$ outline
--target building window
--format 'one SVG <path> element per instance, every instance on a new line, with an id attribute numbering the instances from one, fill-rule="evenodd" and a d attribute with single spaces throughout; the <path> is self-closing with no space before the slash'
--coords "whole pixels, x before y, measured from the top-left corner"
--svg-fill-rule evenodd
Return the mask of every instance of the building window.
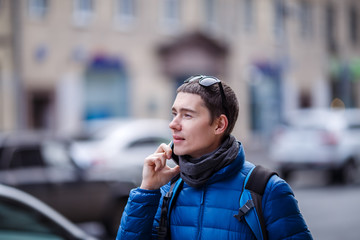
<path id="1" fill-rule="evenodd" d="M 74 0 L 74 11 L 73 15 L 74 19 L 74 24 L 77 26 L 85 26 L 89 24 L 90 24 L 94 14 L 94 1 L 92 0 Z"/>
<path id="2" fill-rule="evenodd" d="M 334 6 L 330 3 L 327 4 L 325 11 L 325 31 L 326 35 L 325 35 L 327 47 L 327 50 L 332 53 L 336 53 L 337 49 L 336 36 L 335 38 L 336 20 L 336 12 Z"/>
<path id="3" fill-rule="evenodd" d="M 216 7 L 216 0 L 204 0 L 205 2 L 205 15 L 206 27 L 210 29 L 214 29 L 216 26 L 216 12 L 217 14 Z"/>
<path id="4" fill-rule="evenodd" d="M 243 10 L 244 24 L 244 29 L 247 31 L 251 31 L 254 29 L 255 25 L 255 1 L 253 0 L 244 0 L 243 3 L 244 3 Z"/>
<path id="5" fill-rule="evenodd" d="M 299 3 L 299 13 L 300 31 L 300 35 L 304 38 L 310 38 L 313 34 L 313 23 L 312 8 L 311 4 L 309 0 L 301 0 Z"/>
<path id="6" fill-rule="evenodd" d="M 115 19 L 116 23 L 120 25 L 122 27 L 126 27 L 132 25 L 135 19 L 135 1 L 133 0 L 115 0 Z"/>
<path id="7" fill-rule="evenodd" d="M 355 6 L 350 6 L 349 9 L 349 15 L 348 13 L 349 19 L 348 25 L 349 27 L 349 38 L 352 44 L 356 44 L 358 41 L 358 31 L 359 25 L 358 20 L 359 22 L 358 16 L 358 12 Z"/>
<path id="8" fill-rule="evenodd" d="M 286 10 L 285 1 L 283 0 L 275 0 L 273 1 L 274 5 L 274 28 L 275 36 L 279 38 L 280 38 L 284 37 L 285 31 L 285 24 Z"/>
<path id="9" fill-rule="evenodd" d="M 162 19 L 164 27 L 168 30 L 175 30 L 179 27 L 180 17 L 180 4 L 179 0 L 163 0 L 163 10 Z"/>
<path id="10" fill-rule="evenodd" d="M 42 19 L 46 16 L 48 9 L 48 0 L 29 0 L 28 5 L 29 16 L 32 18 L 37 19 Z"/>

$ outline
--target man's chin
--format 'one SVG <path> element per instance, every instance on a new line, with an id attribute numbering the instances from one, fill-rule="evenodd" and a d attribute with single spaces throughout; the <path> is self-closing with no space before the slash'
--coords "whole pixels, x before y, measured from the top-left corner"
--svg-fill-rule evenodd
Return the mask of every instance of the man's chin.
<path id="1" fill-rule="evenodd" d="M 179 156 L 184 155 L 188 155 L 188 151 L 186 149 L 179 147 L 175 147 L 174 152 L 175 154 Z"/>

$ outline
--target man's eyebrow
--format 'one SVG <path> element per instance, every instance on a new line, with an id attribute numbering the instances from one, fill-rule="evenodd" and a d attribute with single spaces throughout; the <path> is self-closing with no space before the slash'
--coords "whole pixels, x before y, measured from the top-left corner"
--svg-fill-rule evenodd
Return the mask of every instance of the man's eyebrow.
<path id="1" fill-rule="evenodd" d="M 190 108 L 181 108 L 180 107 L 179 112 L 188 112 L 195 113 L 198 112 Z M 177 112 L 178 110 L 174 107 L 172 107 L 172 111 L 173 111 Z"/>

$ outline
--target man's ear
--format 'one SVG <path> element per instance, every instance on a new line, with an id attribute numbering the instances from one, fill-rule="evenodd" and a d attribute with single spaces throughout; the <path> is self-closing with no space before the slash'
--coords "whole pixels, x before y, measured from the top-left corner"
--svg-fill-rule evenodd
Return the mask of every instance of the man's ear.
<path id="1" fill-rule="evenodd" d="M 219 118 L 218 116 L 216 123 L 215 134 L 223 134 L 227 128 L 228 126 L 228 121 L 227 117 L 223 114 L 221 114 Z"/>

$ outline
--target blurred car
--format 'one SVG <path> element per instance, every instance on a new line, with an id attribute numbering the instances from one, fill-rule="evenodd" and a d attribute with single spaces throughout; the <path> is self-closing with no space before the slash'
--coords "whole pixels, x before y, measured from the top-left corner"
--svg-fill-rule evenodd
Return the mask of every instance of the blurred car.
<path id="1" fill-rule="evenodd" d="M 67 218 L 74 222 L 98 222 L 103 223 L 110 236 L 114 236 L 118 228 L 121 215 L 131 189 L 136 187 L 141 177 L 134 169 L 103 169 L 81 168 L 69 156 L 68 147 L 70 146 L 71 140 L 62 137 L 58 137 L 51 134 L 35 132 L 27 133 L 23 133 L 19 134 L 2 134 L 2 140 L 0 143 L 0 183 L 20 189 L 38 198 L 58 211 Z"/>
<path id="2" fill-rule="evenodd" d="M 80 229 L 57 212 L 42 202 L 30 195 L 11 187 L 0 184 L 0 239 L 11 239 L 24 240 L 41 239 L 58 240 L 62 239 L 67 240 L 95 240 L 95 238 L 87 234 Z"/>
<path id="3" fill-rule="evenodd" d="M 145 158 L 156 150 L 161 143 L 168 143 L 172 140 L 171 132 L 169 128 L 169 121 L 162 119 L 109 119 L 107 120 L 94 120 L 89 122 L 86 133 L 87 138 L 73 143 L 70 150 L 72 158 L 79 164 L 83 166 L 93 166 L 122 168 L 127 166 L 141 170 Z"/>
<path id="4" fill-rule="evenodd" d="M 305 109 L 293 112 L 287 116 L 287 123 L 278 129 L 272 141 L 270 151 L 270 157 L 278 166 L 279 172 L 284 178 L 288 178 L 293 171 L 304 169 L 323 169 L 329 171 L 330 175 L 332 181 L 347 183 L 354 181 L 359 176 L 360 152 L 360 109 L 335 110 L 325 109 Z"/>

